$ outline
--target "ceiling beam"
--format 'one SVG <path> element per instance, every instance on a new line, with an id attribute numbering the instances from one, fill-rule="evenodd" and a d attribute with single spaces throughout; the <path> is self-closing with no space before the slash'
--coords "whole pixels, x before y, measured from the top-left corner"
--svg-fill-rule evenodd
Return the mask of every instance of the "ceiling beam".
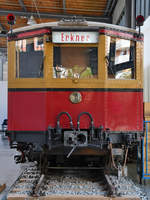
<path id="1" fill-rule="evenodd" d="M 136 29 L 136 1 L 134 0 L 125 0 L 125 26 L 127 26 L 127 27 Z"/>
<path id="2" fill-rule="evenodd" d="M 117 0 L 112 0 L 111 6 L 109 10 L 109 15 L 108 15 L 109 17 L 112 13 L 117 3 Z"/>
<path id="3" fill-rule="evenodd" d="M 110 16 L 112 13 L 115 6 L 117 2 L 117 0 L 108 0 L 107 3 L 105 11 L 105 15 L 104 13 L 105 16 Z"/>
<path id="4" fill-rule="evenodd" d="M 111 7 L 112 0 L 107 0 L 107 3 L 104 15 L 107 16 L 109 11 L 110 5 Z"/>
<path id="5" fill-rule="evenodd" d="M 112 18 L 112 23 L 114 24 L 118 24 L 124 12 L 125 6 L 125 0 L 119 0 L 116 5 L 113 11 Z"/>
<path id="6" fill-rule="evenodd" d="M 26 12 L 27 12 L 27 10 L 24 4 L 23 0 L 18 0 L 20 5 L 21 6 L 23 11 Z"/>
<path id="7" fill-rule="evenodd" d="M 8 32 L 6 28 L 0 23 L 0 27 L 1 31 Z"/>
<path id="8" fill-rule="evenodd" d="M 66 11 L 66 0 L 63 0 L 63 8 L 65 14 Z"/>
<path id="9" fill-rule="evenodd" d="M 12 13 L 17 16 L 23 16 L 30 17 L 32 14 L 33 16 L 38 18 L 39 17 L 37 13 L 35 12 L 26 12 L 22 11 L 10 10 L 6 10 L 0 9 L 0 14 L 1 16 L 5 15 L 9 15 L 7 14 Z M 82 17 L 88 21 L 93 21 L 100 22 L 111 23 L 111 17 L 103 16 L 86 16 L 76 15 L 77 16 Z M 53 13 L 41 13 L 40 11 L 40 17 L 43 18 L 58 19 L 67 18 L 75 16 L 75 15 L 63 14 L 55 13 L 57 14 Z"/>
<path id="10" fill-rule="evenodd" d="M 7 37 L 7 34 L 0 33 L 0 37 Z"/>

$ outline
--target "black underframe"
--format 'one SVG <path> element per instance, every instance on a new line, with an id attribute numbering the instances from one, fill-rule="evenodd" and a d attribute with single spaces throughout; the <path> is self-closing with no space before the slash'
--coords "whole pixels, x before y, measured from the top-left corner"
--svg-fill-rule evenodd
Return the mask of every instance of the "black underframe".
<path id="1" fill-rule="evenodd" d="M 7 135 L 10 139 L 11 143 L 15 142 L 19 143 L 32 143 L 42 145 L 46 144 L 49 145 L 49 135 L 48 131 L 7 131 Z M 100 141 L 96 144 L 98 145 L 111 142 L 111 143 L 118 144 L 123 144 L 132 143 L 140 141 L 140 140 L 143 135 L 143 131 L 139 131 L 117 132 L 113 132 L 106 133 L 107 136 L 106 137 L 103 141 Z M 63 145 L 63 142 L 61 141 L 57 142 L 61 145 Z M 51 142 L 52 146 L 53 146 L 54 143 Z M 91 144 L 93 143 L 94 146 L 94 142 L 91 143 Z"/>

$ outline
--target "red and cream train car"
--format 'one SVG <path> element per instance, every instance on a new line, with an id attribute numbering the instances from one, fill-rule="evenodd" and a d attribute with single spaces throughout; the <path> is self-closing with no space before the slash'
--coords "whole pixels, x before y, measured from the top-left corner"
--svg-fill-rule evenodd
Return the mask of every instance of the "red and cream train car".
<path id="1" fill-rule="evenodd" d="M 93 156 L 108 153 L 108 144 L 111 143 L 113 147 L 123 148 L 121 146 L 131 145 L 138 142 L 143 132 L 143 87 L 142 56 L 143 46 L 142 37 L 134 30 L 109 24 L 91 22 L 62 20 L 61 22 L 39 24 L 13 30 L 13 34 L 10 34 L 8 40 L 8 56 L 9 72 L 8 95 L 8 134 L 11 146 L 17 145 L 17 148 L 24 153 L 29 152 L 40 152 L 43 146 L 49 150 L 49 154 L 56 158 L 58 155 L 69 159 L 76 155 Z"/>

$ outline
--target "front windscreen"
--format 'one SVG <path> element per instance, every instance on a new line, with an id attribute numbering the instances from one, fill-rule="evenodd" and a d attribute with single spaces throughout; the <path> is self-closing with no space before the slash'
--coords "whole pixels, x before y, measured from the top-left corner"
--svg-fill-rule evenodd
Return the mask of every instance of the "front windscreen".
<path id="1" fill-rule="evenodd" d="M 97 78 L 98 72 L 98 64 L 97 53 L 98 55 L 97 47 L 64 47 L 56 46 L 58 47 L 54 47 L 54 54 L 53 78 L 77 78 L 84 79 Z"/>

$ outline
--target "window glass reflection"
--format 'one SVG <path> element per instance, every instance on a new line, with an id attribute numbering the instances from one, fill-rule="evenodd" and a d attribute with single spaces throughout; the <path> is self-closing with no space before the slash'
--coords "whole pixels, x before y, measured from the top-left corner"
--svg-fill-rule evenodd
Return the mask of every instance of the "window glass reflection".
<path id="1" fill-rule="evenodd" d="M 16 42 L 16 77 L 19 78 L 36 78 L 43 77 L 44 53 L 44 48 L 43 37 L 35 37 L 33 38 L 25 39 L 17 41 Z"/>
<path id="2" fill-rule="evenodd" d="M 97 48 L 95 47 L 54 47 L 54 63 L 53 78 L 77 78 L 84 79 L 97 78 L 98 69 L 97 53 Z"/>
<path id="3" fill-rule="evenodd" d="M 108 78 L 111 79 L 135 79 L 135 42 L 128 40 L 118 38 L 108 37 L 108 44 L 106 60 L 107 60 L 108 72 Z"/>

